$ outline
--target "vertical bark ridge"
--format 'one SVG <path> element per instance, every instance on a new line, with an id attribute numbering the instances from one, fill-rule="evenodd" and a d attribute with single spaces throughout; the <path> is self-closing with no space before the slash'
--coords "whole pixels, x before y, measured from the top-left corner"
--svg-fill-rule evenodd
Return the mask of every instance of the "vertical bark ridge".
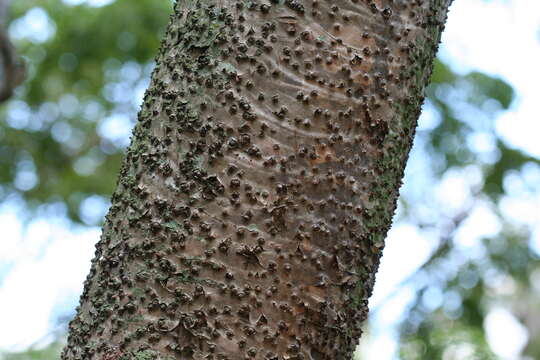
<path id="1" fill-rule="evenodd" d="M 70 324 L 69 339 L 61 359 L 349 359 L 359 339 L 386 234 L 392 218 L 407 156 L 450 0 L 351 0 L 323 1 L 187 0 L 176 4 L 120 176 L 75 319 Z"/>

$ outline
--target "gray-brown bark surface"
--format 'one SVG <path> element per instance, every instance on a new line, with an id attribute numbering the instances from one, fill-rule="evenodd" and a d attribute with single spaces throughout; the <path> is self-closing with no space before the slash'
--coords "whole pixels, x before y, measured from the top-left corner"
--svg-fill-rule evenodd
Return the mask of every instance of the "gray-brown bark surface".
<path id="1" fill-rule="evenodd" d="M 120 176 L 75 319 L 70 323 L 69 338 L 62 359 L 348 359 L 359 339 L 386 234 L 389 227 L 418 116 L 450 0 L 400 0 L 274 1 L 190 0 L 177 2 Z"/>

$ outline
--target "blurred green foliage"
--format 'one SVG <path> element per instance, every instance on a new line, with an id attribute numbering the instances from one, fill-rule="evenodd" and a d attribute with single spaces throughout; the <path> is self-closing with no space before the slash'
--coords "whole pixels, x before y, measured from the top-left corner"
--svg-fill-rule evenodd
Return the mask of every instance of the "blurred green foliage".
<path id="1" fill-rule="evenodd" d="M 94 195 L 108 197 L 112 193 L 126 139 L 120 139 L 116 132 L 125 133 L 119 126 L 127 127 L 133 124 L 158 46 L 172 8 L 170 0 L 120 0 L 103 7 L 92 7 L 85 3 L 74 6 L 59 0 L 12 1 L 12 18 L 10 31 L 19 52 L 27 63 L 29 76 L 24 85 L 18 89 L 16 98 L 0 108 L 0 117 L 6 120 L 0 122 L 0 201 L 15 193 L 23 198 L 30 209 L 42 204 L 60 202 L 66 204 L 69 215 L 75 221 L 82 221 L 80 206 L 83 200 Z M 23 29 L 26 28 L 51 34 L 44 40 Z"/>
<path id="2" fill-rule="evenodd" d="M 469 189 L 469 196 L 458 209 L 437 208 L 433 203 L 436 190 L 427 190 L 423 198 L 404 194 L 400 200 L 404 210 L 397 220 L 415 224 L 424 231 L 437 230 L 440 235 L 434 250 L 421 268 L 403 284 L 415 288 L 416 294 L 403 319 L 400 330 L 400 359 L 461 359 L 458 348 L 467 348 L 467 359 L 496 359 L 488 345 L 484 328 L 485 319 L 493 308 L 501 306 L 509 310 L 529 329 L 529 343 L 523 354 L 535 359 L 540 358 L 538 324 L 524 322 L 523 315 L 540 320 L 540 303 L 532 274 L 540 269 L 540 257 L 531 248 L 531 224 L 517 223 L 508 217 L 504 202 L 515 192 L 508 180 L 510 175 L 523 181 L 529 172 L 540 176 L 540 160 L 505 143 L 495 129 L 495 117 L 510 107 L 514 96 L 513 89 L 503 80 L 475 72 L 464 75 L 454 74 L 449 67 L 437 60 L 431 85 L 428 90 L 428 108 L 440 120 L 417 134 L 417 151 L 431 155 L 424 158 L 431 172 L 433 189 L 450 174 L 459 174 L 464 178 L 471 172 L 476 172 L 476 179 Z M 463 244 L 464 231 L 474 215 L 475 208 L 480 205 L 489 209 L 501 229 L 467 244 Z M 511 294 L 505 294 L 501 289 L 505 280 L 514 289 Z M 420 207 L 430 208 L 428 216 L 415 210 Z M 540 183 L 529 189 L 532 195 L 540 190 Z M 404 180 L 414 187 L 414 181 L 411 175 Z"/>
<path id="3" fill-rule="evenodd" d="M 54 342 L 49 345 L 41 349 L 34 349 L 32 348 L 25 351 L 0 355 L 0 359 L 5 360 L 55 360 L 59 359 L 64 343 L 60 342 Z"/>
<path id="4" fill-rule="evenodd" d="M 540 326 L 530 319 L 540 319 L 539 287 L 533 284 L 540 276 L 539 255 L 530 249 L 530 226 L 517 223 L 504 214 L 502 203 L 513 195 L 513 182 L 523 182 L 527 172 L 539 172 L 539 160 L 512 147 L 501 139 L 494 127 L 495 116 L 511 107 L 514 96 L 512 88 L 502 80 L 477 72 L 459 75 L 437 60 L 426 104 L 431 119 L 418 129 L 415 147 L 428 171 L 408 175 L 400 202 L 401 213 L 396 221 L 408 221 L 423 231 L 433 229 L 440 235 L 430 256 L 422 267 L 402 284 L 416 289 L 416 296 L 402 317 L 400 329 L 400 359 L 455 359 L 450 355 L 456 346 L 466 344 L 472 351 L 471 359 L 488 359 L 495 358 L 487 343 L 484 328 L 485 317 L 494 305 L 501 305 L 509 309 L 529 329 L 529 341 L 525 352 L 534 359 L 540 359 Z M 13 99 L 0 107 L 0 202 L 15 198 L 26 206 L 30 214 L 48 204 L 65 204 L 66 213 L 73 221 L 95 226 L 102 218 L 86 214 L 85 201 L 99 199 L 89 207 L 101 207 L 102 214 L 115 183 L 123 151 L 151 72 L 153 60 L 171 10 L 171 0 L 115 0 L 104 6 L 90 6 L 89 2 L 50 0 L 13 1 L 10 31 L 19 52 L 28 63 L 29 77 Z M 444 209 L 433 203 L 433 190 L 414 191 L 420 180 L 433 189 L 450 174 L 472 172 L 479 174 L 464 205 L 456 209 Z M 487 204 L 502 228 L 495 235 L 483 237 L 469 254 L 464 254 L 458 236 L 478 203 Z M 44 350 L 8 355 L 5 359 L 52 359 L 58 357 L 58 344 Z M 512 293 L 505 293 L 498 290 L 501 279 L 512 284 Z M 35 36 L 36 29 L 49 36 Z"/>

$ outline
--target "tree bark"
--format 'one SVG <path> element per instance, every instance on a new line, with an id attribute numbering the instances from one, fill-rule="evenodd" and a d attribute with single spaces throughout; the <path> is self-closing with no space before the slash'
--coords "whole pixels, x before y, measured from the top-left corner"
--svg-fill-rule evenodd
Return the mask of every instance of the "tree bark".
<path id="1" fill-rule="evenodd" d="M 349 359 L 359 339 L 387 231 L 390 226 L 403 173 L 450 0 L 346 0 L 326 1 L 187 0 L 176 3 L 118 182 L 75 318 L 70 322 L 68 342 L 61 359 Z"/>

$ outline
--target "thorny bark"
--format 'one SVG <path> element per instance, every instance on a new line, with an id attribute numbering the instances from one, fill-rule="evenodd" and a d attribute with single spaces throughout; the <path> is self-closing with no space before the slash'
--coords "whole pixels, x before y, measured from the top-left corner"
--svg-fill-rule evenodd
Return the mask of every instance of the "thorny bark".
<path id="1" fill-rule="evenodd" d="M 8 100 L 12 95 L 14 89 L 21 84 L 25 76 L 25 70 L 20 60 L 17 56 L 14 48 L 9 39 L 7 32 L 7 25 L 9 2 L 8 0 L 0 0 L 0 102 Z"/>
<path id="2" fill-rule="evenodd" d="M 70 323 L 69 338 L 61 359 L 349 359 L 359 338 L 387 230 L 390 226 L 405 165 L 450 0 L 277 0 L 258 2 L 254 0 L 185 0 L 176 4 L 125 161 L 75 319 Z"/>

